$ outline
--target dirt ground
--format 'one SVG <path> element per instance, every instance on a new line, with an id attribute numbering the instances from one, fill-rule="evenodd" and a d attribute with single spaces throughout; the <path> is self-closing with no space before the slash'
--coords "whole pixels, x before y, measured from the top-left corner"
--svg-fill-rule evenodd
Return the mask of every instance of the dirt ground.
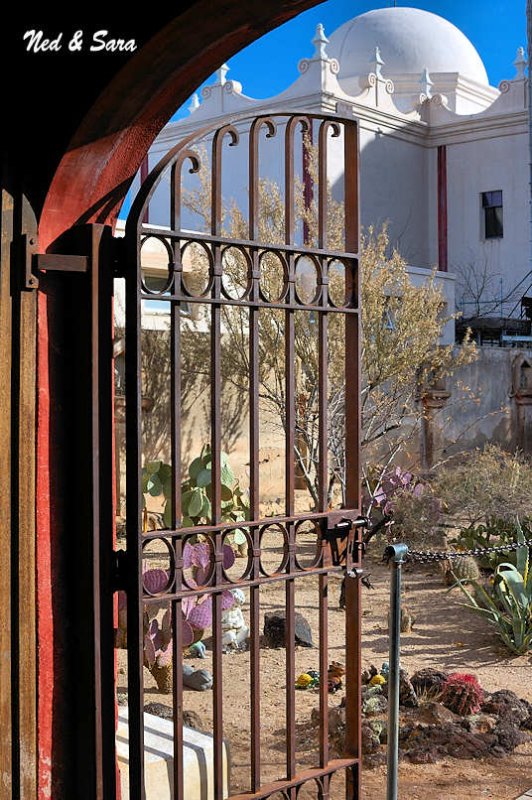
<path id="1" fill-rule="evenodd" d="M 474 672 L 487 692 L 507 688 L 532 702 L 532 660 L 529 656 L 511 657 L 482 619 L 463 608 L 458 590 L 447 593 L 437 568 L 407 568 L 404 577 L 405 602 L 416 618 L 413 632 L 402 635 L 402 664 L 410 673 L 422 667 Z M 400 796 L 402 800 L 424 799 L 430 794 L 431 800 L 464 800 L 480 798 L 512 800 L 532 787 L 532 742 L 527 742 L 507 758 L 470 761 L 448 759 L 432 765 L 400 764 Z M 249 783 L 249 653 L 224 654 L 224 734 L 231 750 L 231 792 L 235 794 L 247 790 Z M 284 716 L 285 682 L 285 650 L 262 649 L 261 654 L 261 746 L 263 783 L 283 776 L 286 747 Z M 387 658 L 388 642 L 386 624 L 389 585 L 387 568 L 369 559 L 365 567 L 370 574 L 374 589 L 363 589 L 363 666 L 379 665 Z M 311 724 L 312 709 L 318 707 L 318 695 L 310 690 L 296 693 L 297 765 L 304 768 L 314 765 L 318 743 L 316 730 Z M 344 612 L 338 609 L 339 579 L 331 575 L 329 594 L 329 660 L 343 660 L 345 656 L 343 645 L 346 621 Z M 314 633 L 314 642 L 318 645 L 317 578 L 306 577 L 296 581 L 296 608 L 308 618 Z M 184 709 L 197 713 L 205 730 L 209 729 L 212 719 L 212 693 L 186 691 Z M 385 796 L 385 768 L 363 770 L 363 800 L 382 800 Z M 261 587 L 261 613 L 284 606 L 284 588 L 279 584 L 272 583 Z M 296 674 L 318 666 L 318 649 L 296 648 Z M 171 696 L 159 694 L 151 675 L 145 670 L 145 700 L 171 704 Z M 125 651 L 119 651 L 119 691 L 126 690 Z M 339 774 L 332 787 L 330 800 L 343 800 L 343 778 Z M 206 660 L 188 658 L 186 662 L 198 668 L 211 668 L 210 652 Z M 330 706 L 339 705 L 342 695 L 330 695 Z M 246 618 L 249 610 L 246 603 L 243 610 Z"/>

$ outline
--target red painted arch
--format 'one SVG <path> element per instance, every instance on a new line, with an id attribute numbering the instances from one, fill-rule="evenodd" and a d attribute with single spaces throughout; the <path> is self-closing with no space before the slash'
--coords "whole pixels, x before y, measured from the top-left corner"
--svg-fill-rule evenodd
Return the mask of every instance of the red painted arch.
<path id="1" fill-rule="evenodd" d="M 319 0 L 263 0 L 259 3 L 243 3 L 230 0 L 216 4 L 216 14 L 210 0 L 199 0 L 156 34 L 115 76 L 85 117 L 60 162 L 46 197 L 40 221 L 39 244 L 42 252 L 64 231 L 77 222 L 112 223 L 129 185 L 154 139 L 175 110 L 209 74 L 234 53 L 267 31 L 321 1 Z"/>

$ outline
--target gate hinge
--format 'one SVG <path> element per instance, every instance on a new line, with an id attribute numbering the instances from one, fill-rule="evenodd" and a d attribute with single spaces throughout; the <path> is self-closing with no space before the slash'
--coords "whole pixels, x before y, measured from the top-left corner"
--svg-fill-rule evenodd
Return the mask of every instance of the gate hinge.
<path id="1" fill-rule="evenodd" d="M 126 550 L 115 550 L 113 554 L 112 585 L 113 591 L 125 590 L 127 586 L 128 570 L 128 559 Z"/>

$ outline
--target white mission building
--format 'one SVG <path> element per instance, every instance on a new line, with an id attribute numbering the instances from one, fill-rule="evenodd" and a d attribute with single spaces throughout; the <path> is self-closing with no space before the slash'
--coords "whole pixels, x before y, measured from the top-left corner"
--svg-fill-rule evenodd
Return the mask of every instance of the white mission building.
<path id="1" fill-rule="evenodd" d="M 489 439 L 532 452 L 532 291 L 529 169 L 530 165 L 527 66 L 523 48 L 518 48 L 511 78 L 492 88 L 481 58 L 467 37 L 447 20 L 426 11 L 400 6 L 369 11 L 347 22 L 327 37 L 321 25 L 317 27 L 311 56 L 298 61 L 299 77 L 278 96 L 257 100 L 245 95 L 241 83 L 228 79 L 225 65 L 218 71 L 216 81 L 192 99 L 188 118 L 167 124 L 151 148 L 144 174 L 180 139 L 225 117 L 252 116 L 275 111 L 339 113 L 354 116 L 360 124 L 361 216 L 363 227 L 387 225 L 391 241 L 408 263 L 412 281 L 424 281 L 434 266 L 450 312 L 457 309 L 464 314 L 457 326 L 472 325 L 480 345 L 508 345 L 479 347 L 479 360 L 465 370 L 448 389 L 456 397 L 460 383 L 468 384 L 480 399 L 473 408 L 456 402 L 443 425 L 443 438 L 451 447 L 464 423 L 469 430 L 467 446 L 481 445 Z M 150 224 L 164 223 L 165 212 L 155 196 L 150 205 Z M 245 194 L 244 175 L 231 171 L 231 192 Z M 443 342 L 454 342 L 454 324 L 448 324 Z M 334 177 L 341 189 L 342 174 Z"/>
<path id="2" fill-rule="evenodd" d="M 448 21 L 432 13 L 413 8 L 393 7 L 369 11 L 347 22 L 327 38 L 321 25 L 316 32 L 312 57 L 299 60 L 299 78 L 282 93 L 262 101 L 246 96 L 239 81 L 227 79 L 228 67 L 222 65 L 215 82 L 193 98 L 188 118 L 166 125 L 149 153 L 149 168 L 180 139 L 222 117 L 247 112 L 251 115 L 278 110 L 352 113 L 359 121 L 361 157 L 361 219 L 364 226 L 388 224 L 391 242 L 408 262 L 413 279 L 420 280 L 436 265 L 450 310 L 455 305 L 468 317 L 479 317 L 478 332 L 489 336 L 490 320 L 521 316 L 521 298 L 531 293 L 530 255 L 529 164 L 526 64 L 523 48 L 518 48 L 513 77 L 492 88 L 479 54 L 463 33 Z M 508 323 L 495 333 L 527 335 L 526 325 Z M 156 202 L 150 206 L 151 223 L 157 223 Z"/>

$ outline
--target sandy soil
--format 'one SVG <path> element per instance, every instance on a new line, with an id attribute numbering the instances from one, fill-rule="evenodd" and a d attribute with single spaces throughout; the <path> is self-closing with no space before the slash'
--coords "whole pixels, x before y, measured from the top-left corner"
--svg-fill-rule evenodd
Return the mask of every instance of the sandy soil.
<path id="1" fill-rule="evenodd" d="M 509 657 L 483 620 L 462 607 L 458 590 L 447 593 L 438 569 L 408 569 L 404 575 L 405 602 L 417 619 L 412 632 L 402 636 L 402 664 L 411 672 L 424 666 L 474 672 L 488 692 L 507 687 L 532 702 L 531 657 Z M 445 760 L 434 765 L 400 765 L 400 799 L 417 800 L 430 794 L 431 800 L 467 800 L 471 798 L 495 798 L 499 800 L 512 800 L 532 787 L 532 742 L 528 742 L 507 758 L 472 761 Z M 230 745 L 232 762 L 231 791 L 236 794 L 249 788 L 249 654 L 242 652 L 224 655 L 224 733 Z M 286 746 L 284 715 L 285 681 L 285 655 L 283 650 L 263 649 L 261 661 L 261 737 L 263 782 L 283 776 Z M 375 589 L 364 589 L 363 636 L 363 666 L 387 660 L 388 572 L 382 565 L 368 561 L 366 567 Z M 318 705 L 317 693 L 296 691 L 297 763 L 300 767 L 314 766 L 318 733 L 310 724 L 311 711 Z M 344 612 L 338 609 L 339 579 L 331 575 L 329 597 L 329 660 L 344 660 L 345 654 L 343 644 L 346 620 Z M 308 577 L 296 581 L 296 607 L 311 623 L 317 645 L 318 619 L 316 603 L 318 587 L 316 578 Z M 184 708 L 198 713 L 204 729 L 209 730 L 212 719 L 212 694 L 186 691 Z M 385 796 L 385 770 L 379 768 L 363 770 L 364 800 L 382 800 Z M 278 583 L 261 587 L 262 613 L 284 605 L 284 589 Z M 297 648 L 296 673 L 318 667 L 318 649 Z M 159 694 L 151 675 L 145 669 L 145 700 L 171 704 L 171 696 Z M 126 689 L 125 652 L 119 652 L 119 692 Z M 343 800 L 343 777 L 338 775 L 329 800 Z M 210 668 L 210 655 L 206 660 L 186 659 L 192 666 Z M 339 705 L 342 692 L 330 697 L 330 706 Z"/>

